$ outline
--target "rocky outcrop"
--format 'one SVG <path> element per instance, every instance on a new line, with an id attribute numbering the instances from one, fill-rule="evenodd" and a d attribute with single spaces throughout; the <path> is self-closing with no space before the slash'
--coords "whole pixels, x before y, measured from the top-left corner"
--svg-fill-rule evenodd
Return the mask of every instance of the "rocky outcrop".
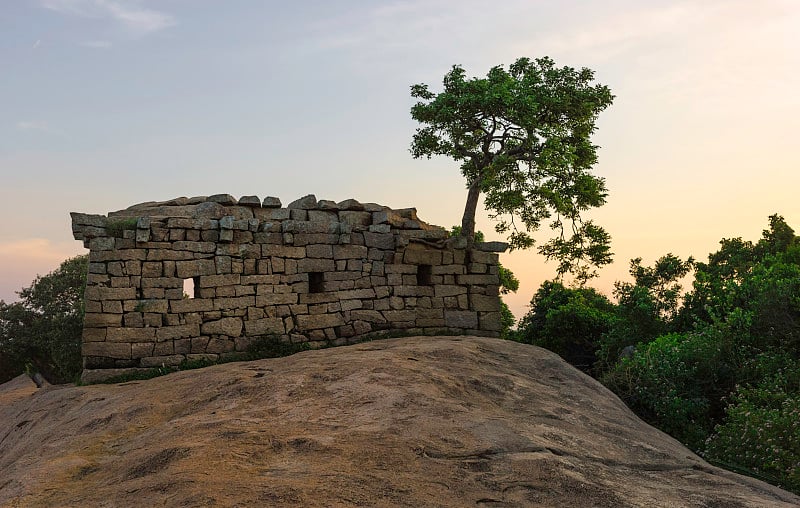
<path id="1" fill-rule="evenodd" d="M 10 395 L 0 386 L 0 506 L 321 506 L 670 507 L 792 507 L 800 505 L 800 498 L 765 483 L 712 467 L 673 439 L 640 421 L 606 388 L 545 350 L 508 341 L 473 337 L 427 337 L 377 341 L 333 349 L 304 352 L 287 358 L 221 365 L 140 382 L 48 389 L 31 394 L 12 388 Z"/>

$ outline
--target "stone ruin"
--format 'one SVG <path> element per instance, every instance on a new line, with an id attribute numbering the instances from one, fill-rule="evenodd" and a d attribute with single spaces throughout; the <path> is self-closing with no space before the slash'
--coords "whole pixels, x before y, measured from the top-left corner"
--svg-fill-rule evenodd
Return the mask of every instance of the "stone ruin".
<path id="1" fill-rule="evenodd" d="M 140 369 L 177 365 L 188 359 L 216 359 L 244 351 L 256 338 L 270 336 L 294 343 L 308 342 L 312 346 L 351 343 L 392 329 L 415 335 L 458 334 L 497 336 L 501 330 L 498 265 L 498 254 L 507 248 L 502 242 L 475 243 L 470 249 L 462 237 L 449 238 L 446 229 L 421 222 L 414 208 L 394 210 L 384 206 L 350 200 L 335 203 L 308 195 L 282 208 L 279 198 L 220 195 L 144 203 L 104 215 L 71 213 L 74 237 L 90 249 L 82 348 L 85 382 L 97 381 Z"/>

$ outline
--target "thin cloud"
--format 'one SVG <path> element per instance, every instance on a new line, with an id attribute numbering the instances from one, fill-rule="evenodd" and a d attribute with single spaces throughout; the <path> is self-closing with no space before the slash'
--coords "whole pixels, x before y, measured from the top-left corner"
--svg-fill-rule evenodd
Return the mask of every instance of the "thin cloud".
<path id="1" fill-rule="evenodd" d="M 119 0 L 41 0 L 42 7 L 64 14 L 74 15 L 82 17 L 103 19 L 108 18 L 120 23 L 130 30 L 140 34 L 145 34 L 165 29 L 176 24 L 175 19 L 167 13 L 134 5 L 127 1 Z"/>
<path id="2" fill-rule="evenodd" d="M 599 71 L 605 69 L 609 76 L 614 76 L 614 68 L 625 67 L 625 77 L 609 84 L 617 91 L 624 90 L 620 102 L 633 95 L 647 96 L 649 100 L 668 101 L 685 105 L 694 101 L 703 107 L 719 106 L 736 101 L 739 96 L 750 94 L 748 100 L 734 109 L 740 112 L 763 102 L 765 107 L 772 95 L 785 97 L 787 102 L 796 104 L 797 79 L 789 62 L 795 59 L 799 46 L 795 37 L 797 22 L 800 18 L 793 2 L 784 0 L 767 0 L 756 5 L 748 0 L 709 0 L 701 3 L 689 0 L 659 5 L 642 3 L 631 9 L 606 12 L 600 8 L 577 19 L 565 30 L 559 26 L 519 40 L 512 45 L 516 54 L 549 54 L 561 62 L 571 63 L 577 60 Z M 624 66 L 623 62 L 633 62 L 637 64 Z"/>
<path id="3" fill-rule="evenodd" d="M 85 47 L 97 49 L 107 49 L 113 46 L 110 41 L 100 40 L 93 40 L 91 41 L 85 41 L 80 43 L 80 45 Z"/>
<path id="4" fill-rule="evenodd" d="M 153 10 L 126 6 L 121 3 L 103 0 L 94 0 L 106 8 L 113 18 L 121 22 L 130 28 L 145 32 L 151 32 L 161 30 L 175 24 L 174 19 L 168 14 Z"/>
<path id="5" fill-rule="evenodd" d="M 704 2 L 685 0 L 661 5 L 651 5 L 644 3 L 626 10 L 605 12 L 599 7 L 593 15 L 580 18 L 568 30 L 558 29 L 541 33 L 531 38 L 519 41 L 512 46 L 521 54 L 544 50 L 546 54 L 579 55 L 601 61 L 616 59 L 621 55 L 640 52 L 642 47 L 665 49 L 677 46 L 677 41 L 695 40 L 713 43 L 713 39 L 728 31 L 752 31 L 757 27 L 791 13 L 790 2 L 783 0 L 767 0 L 755 6 L 748 0 L 711 0 Z"/>
<path id="6" fill-rule="evenodd" d="M 518 42 L 514 46 L 520 54 L 530 53 L 533 48 L 544 48 L 546 54 L 579 54 L 585 57 L 589 56 L 597 60 L 607 60 L 615 58 L 619 55 L 634 50 L 644 44 L 664 36 L 675 37 L 703 21 L 714 7 L 714 3 L 697 5 L 692 2 L 681 2 L 662 6 L 643 6 L 637 9 L 630 9 L 623 12 L 610 12 L 601 17 L 585 17 L 576 23 L 571 30 L 556 30 L 539 34 L 528 40 Z"/>
<path id="7" fill-rule="evenodd" d="M 320 35 L 314 42 L 315 47 L 320 50 L 356 49 L 366 46 L 377 52 L 382 52 L 388 47 L 419 45 L 425 45 L 430 34 L 440 33 L 453 14 L 445 2 L 438 0 L 414 0 L 407 2 L 398 2 L 380 3 L 370 8 L 349 10 L 330 17 L 313 21 L 310 26 L 313 32 Z"/>
<path id="8" fill-rule="evenodd" d="M 36 42 L 32 45 L 32 49 L 36 50 L 37 49 L 41 46 L 42 42 L 41 39 L 39 39 L 35 41 Z"/>
<path id="9" fill-rule="evenodd" d="M 23 133 L 26 133 L 32 136 L 37 135 L 46 136 L 52 139 L 68 139 L 69 137 L 65 132 L 57 127 L 54 127 L 45 121 L 33 120 L 21 120 L 16 123 L 16 130 Z"/>
<path id="10" fill-rule="evenodd" d="M 16 126 L 18 131 L 38 131 L 47 132 L 50 130 L 48 125 L 46 122 L 36 121 L 25 120 L 17 122 Z"/>

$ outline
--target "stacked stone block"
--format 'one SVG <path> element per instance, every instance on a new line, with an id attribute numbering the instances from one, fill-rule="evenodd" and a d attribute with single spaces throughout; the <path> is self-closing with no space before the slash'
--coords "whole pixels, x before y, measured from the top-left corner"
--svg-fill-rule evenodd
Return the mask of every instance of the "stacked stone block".
<path id="1" fill-rule="evenodd" d="M 337 203 L 306 196 L 283 208 L 278 198 L 247 196 L 237 200 L 228 194 L 139 204 L 107 216 L 72 213 L 73 235 L 90 250 L 83 338 L 84 380 L 102 379 L 131 369 L 180 364 L 184 359 L 215 358 L 246 350 L 251 341 L 267 335 L 286 341 L 316 345 L 349 343 L 376 332 L 401 329 L 411 334 L 457 333 L 496 336 L 500 329 L 498 255 L 506 246 L 498 242 L 479 244 L 470 249 L 458 238 L 448 240 L 446 230 L 421 222 L 413 208 L 398 210 L 353 200 Z"/>

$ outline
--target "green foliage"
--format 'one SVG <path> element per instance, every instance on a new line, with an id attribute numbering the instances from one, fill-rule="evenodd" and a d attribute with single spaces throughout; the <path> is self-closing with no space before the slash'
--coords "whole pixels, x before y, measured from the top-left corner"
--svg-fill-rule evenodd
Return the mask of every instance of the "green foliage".
<path id="1" fill-rule="evenodd" d="M 500 298 L 501 325 L 500 338 L 511 338 L 513 334 L 512 329 L 516 323 L 516 319 L 507 304 L 502 300 L 502 296 L 511 292 L 516 292 L 519 288 L 519 281 L 511 270 L 504 267 L 498 262 L 498 271 L 501 297 Z"/>
<path id="2" fill-rule="evenodd" d="M 7 381 L 25 372 L 30 362 L 29 358 L 34 351 L 32 345 L 28 343 L 26 329 L 31 320 L 30 314 L 21 302 L 7 304 L 0 299 L 0 368 L 0 383 Z"/>
<path id="3" fill-rule="evenodd" d="M 762 271 L 755 278 L 777 281 L 781 278 L 763 273 L 763 269 L 776 264 L 800 265 L 800 243 L 792 230 L 780 215 L 771 215 L 769 219 L 770 228 L 763 231 L 761 240 L 755 244 L 740 238 L 722 239 L 718 251 L 709 255 L 707 263 L 699 262 L 695 264 L 696 272 L 692 292 L 687 294 L 679 318 L 685 325 L 700 322 L 710 323 L 721 319 L 735 308 L 745 308 L 749 306 L 751 295 L 740 286 L 753 284 L 754 269 Z"/>
<path id="4" fill-rule="evenodd" d="M 500 290 L 501 294 L 507 294 L 510 292 L 516 292 L 519 288 L 519 281 L 511 270 L 504 267 L 498 263 L 498 272 L 500 283 Z"/>
<path id="5" fill-rule="evenodd" d="M 705 455 L 707 459 L 754 476 L 765 476 L 767 480 L 800 493 L 800 361 L 787 360 L 786 366 L 776 371 L 753 387 L 739 386 L 730 398 L 723 423 L 715 427 L 713 435 L 708 438 Z"/>
<path id="6" fill-rule="evenodd" d="M 629 272 L 634 278 L 635 284 L 617 282 L 615 286 L 615 296 L 622 299 L 636 287 L 646 288 L 654 305 L 654 310 L 661 319 L 668 320 L 675 316 L 678 306 L 678 302 L 682 288 L 678 281 L 690 272 L 694 264 L 694 259 L 691 257 L 684 261 L 670 253 L 658 259 L 653 267 L 645 267 L 641 265 L 641 258 L 632 259 Z"/>
<path id="7" fill-rule="evenodd" d="M 719 250 L 709 255 L 707 263 L 695 263 L 695 280 L 680 309 L 676 279 L 688 271 L 690 260 L 684 263 L 676 259 L 643 270 L 637 260 L 631 265 L 636 284 L 617 285 L 619 302 L 614 328 L 603 340 L 609 351 L 639 339 L 633 355 L 616 361 L 610 352 L 603 381 L 642 417 L 720 465 L 774 482 L 799 493 L 800 445 L 799 413 L 800 409 L 800 241 L 781 216 L 773 215 L 757 244 L 737 238 L 721 240 Z"/>
<path id="8" fill-rule="evenodd" d="M 106 226 L 107 233 L 113 237 L 122 238 L 125 230 L 135 230 L 138 222 L 138 218 L 129 218 L 114 220 L 109 220 Z"/>
<path id="9" fill-rule="evenodd" d="M 596 360 L 596 354 L 601 337 L 609 331 L 614 317 L 614 306 L 606 297 L 590 288 L 568 288 L 556 281 L 545 281 L 531 300 L 531 310 L 520 320 L 517 336 L 519 341 L 544 347 L 558 354 L 568 362 L 587 373 L 591 373 Z"/>
<path id="10" fill-rule="evenodd" d="M 750 275 L 732 292 L 731 299 L 741 302 L 741 306 L 735 307 L 731 312 L 739 308 L 748 310 L 750 315 L 750 334 L 751 340 L 748 346 L 758 350 L 772 349 L 800 353 L 800 263 L 786 263 L 781 256 L 768 255 L 765 260 L 754 267 Z"/>
<path id="11" fill-rule="evenodd" d="M 0 348 L 0 384 L 12 379 L 23 372 L 21 363 L 16 356 L 12 356 L 9 352 Z"/>
<path id="12" fill-rule="evenodd" d="M 419 100 L 411 109 L 411 117 L 422 124 L 413 136 L 411 152 L 415 158 L 445 155 L 459 162 L 469 190 L 462 223 L 462 234 L 471 241 L 475 226 L 475 213 L 480 193 L 485 193 L 484 203 L 491 217 L 498 220 L 497 232 L 508 233 L 511 248 L 528 248 L 535 244 L 530 234 L 547 221 L 557 236 L 539 247 L 540 253 L 559 262 L 558 274 L 575 273 L 580 280 L 586 280 L 596 273 L 591 267 L 610 263 L 609 235 L 600 227 L 582 218 L 581 213 L 606 203 L 605 181 L 589 172 L 597 160 L 596 147 L 590 141 L 598 115 L 612 103 L 614 97 L 606 86 L 593 83 L 594 75 L 590 69 L 558 68 L 549 57 L 536 59 L 520 58 L 506 70 L 503 66 L 492 67 L 485 78 L 467 78 L 463 67 L 455 66 L 444 76 L 442 93 L 432 93 L 425 84 L 412 85 L 411 96 Z"/>
<path id="13" fill-rule="evenodd" d="M 769 229 L 763 230 L 762 235 L 762 239 L 756 244 L 755 249 L 757 255 L 772 254 L 779 254 L 788 251 L 790 247 L 797 246 L 800 241 L 795 235 L 793 229 L 787 224 L 782 216 L 774 214 L 768 218 L 769 222 Z"/>
<path id="14" fill-rule="evenodd" d="M 512 329 L 516 323 L 516 318 L 506 303 L 501 299 L 500 305 L 501 309 L 500 308 L 501 318 L 500 316 L 501 326 L 500 337 L 506 339 L 514 339 L 517 333 Z"/>
<path id="15" fill-rule="evenodd" d="M 642 266 L 642 258 L 631 259 L 629 271 L 635 282 L 616 282 L 614 292 L 617 301 L 616 316 L 611 330 L 603 338 L 598 355 L 601 361 L 601 369 L 606 370 L 612 366 L 626 347 L 648 342 L 658 336 L 675 330 L 670 326 L 677 313 L 681 291 L 680 279 L 687 275 L 695 264 L 691 257 L 684 261 L 670 253 L 658 259 L 653 267 Z"/>
<path id="16" fill-rule="evenodd" d="M 723 411 L 723 399 L 734 386 L 737 358 L 727 338 L 731 330 L 708 330 L 710 331 L 682 334 L 675 333 L 661 336 L 648 344 L 640 346 L 630 358 L 622 358 L 602 379 L 603 383 L 614 391 L 643 419 L 675 437 L 694 450 L 701 450 L 708 433 L 712 430 L 715 419 L 720 417 Z"/>
<path id="17" fill-rule="evenodd" d="M 462 226 L 454 225 L 451 229 L 449 233 L 450 237 L 460 236 L 462 233 Z M 474 231 L 474 241 L 479 243 L 485 241 L 485 234 L 481 231 Z"/>
<path id="18" fill-rule="evenodd" d="M 80 350 L 83 319 L 83 293 L 86 282 L 88 256 L 83 255 L 66 260 L 54 271 L 47 275 L 37 277 L 30 286 L 19 291 L 20 301 L 9 304 L 0 301 L 0 355 L 9 370 L 0 373 L 0 379 L 8 379 L 28 370 L 39 371 L 50 383 L 62 383 L 72 381 L 79 375 L 82 367 Z"/>

